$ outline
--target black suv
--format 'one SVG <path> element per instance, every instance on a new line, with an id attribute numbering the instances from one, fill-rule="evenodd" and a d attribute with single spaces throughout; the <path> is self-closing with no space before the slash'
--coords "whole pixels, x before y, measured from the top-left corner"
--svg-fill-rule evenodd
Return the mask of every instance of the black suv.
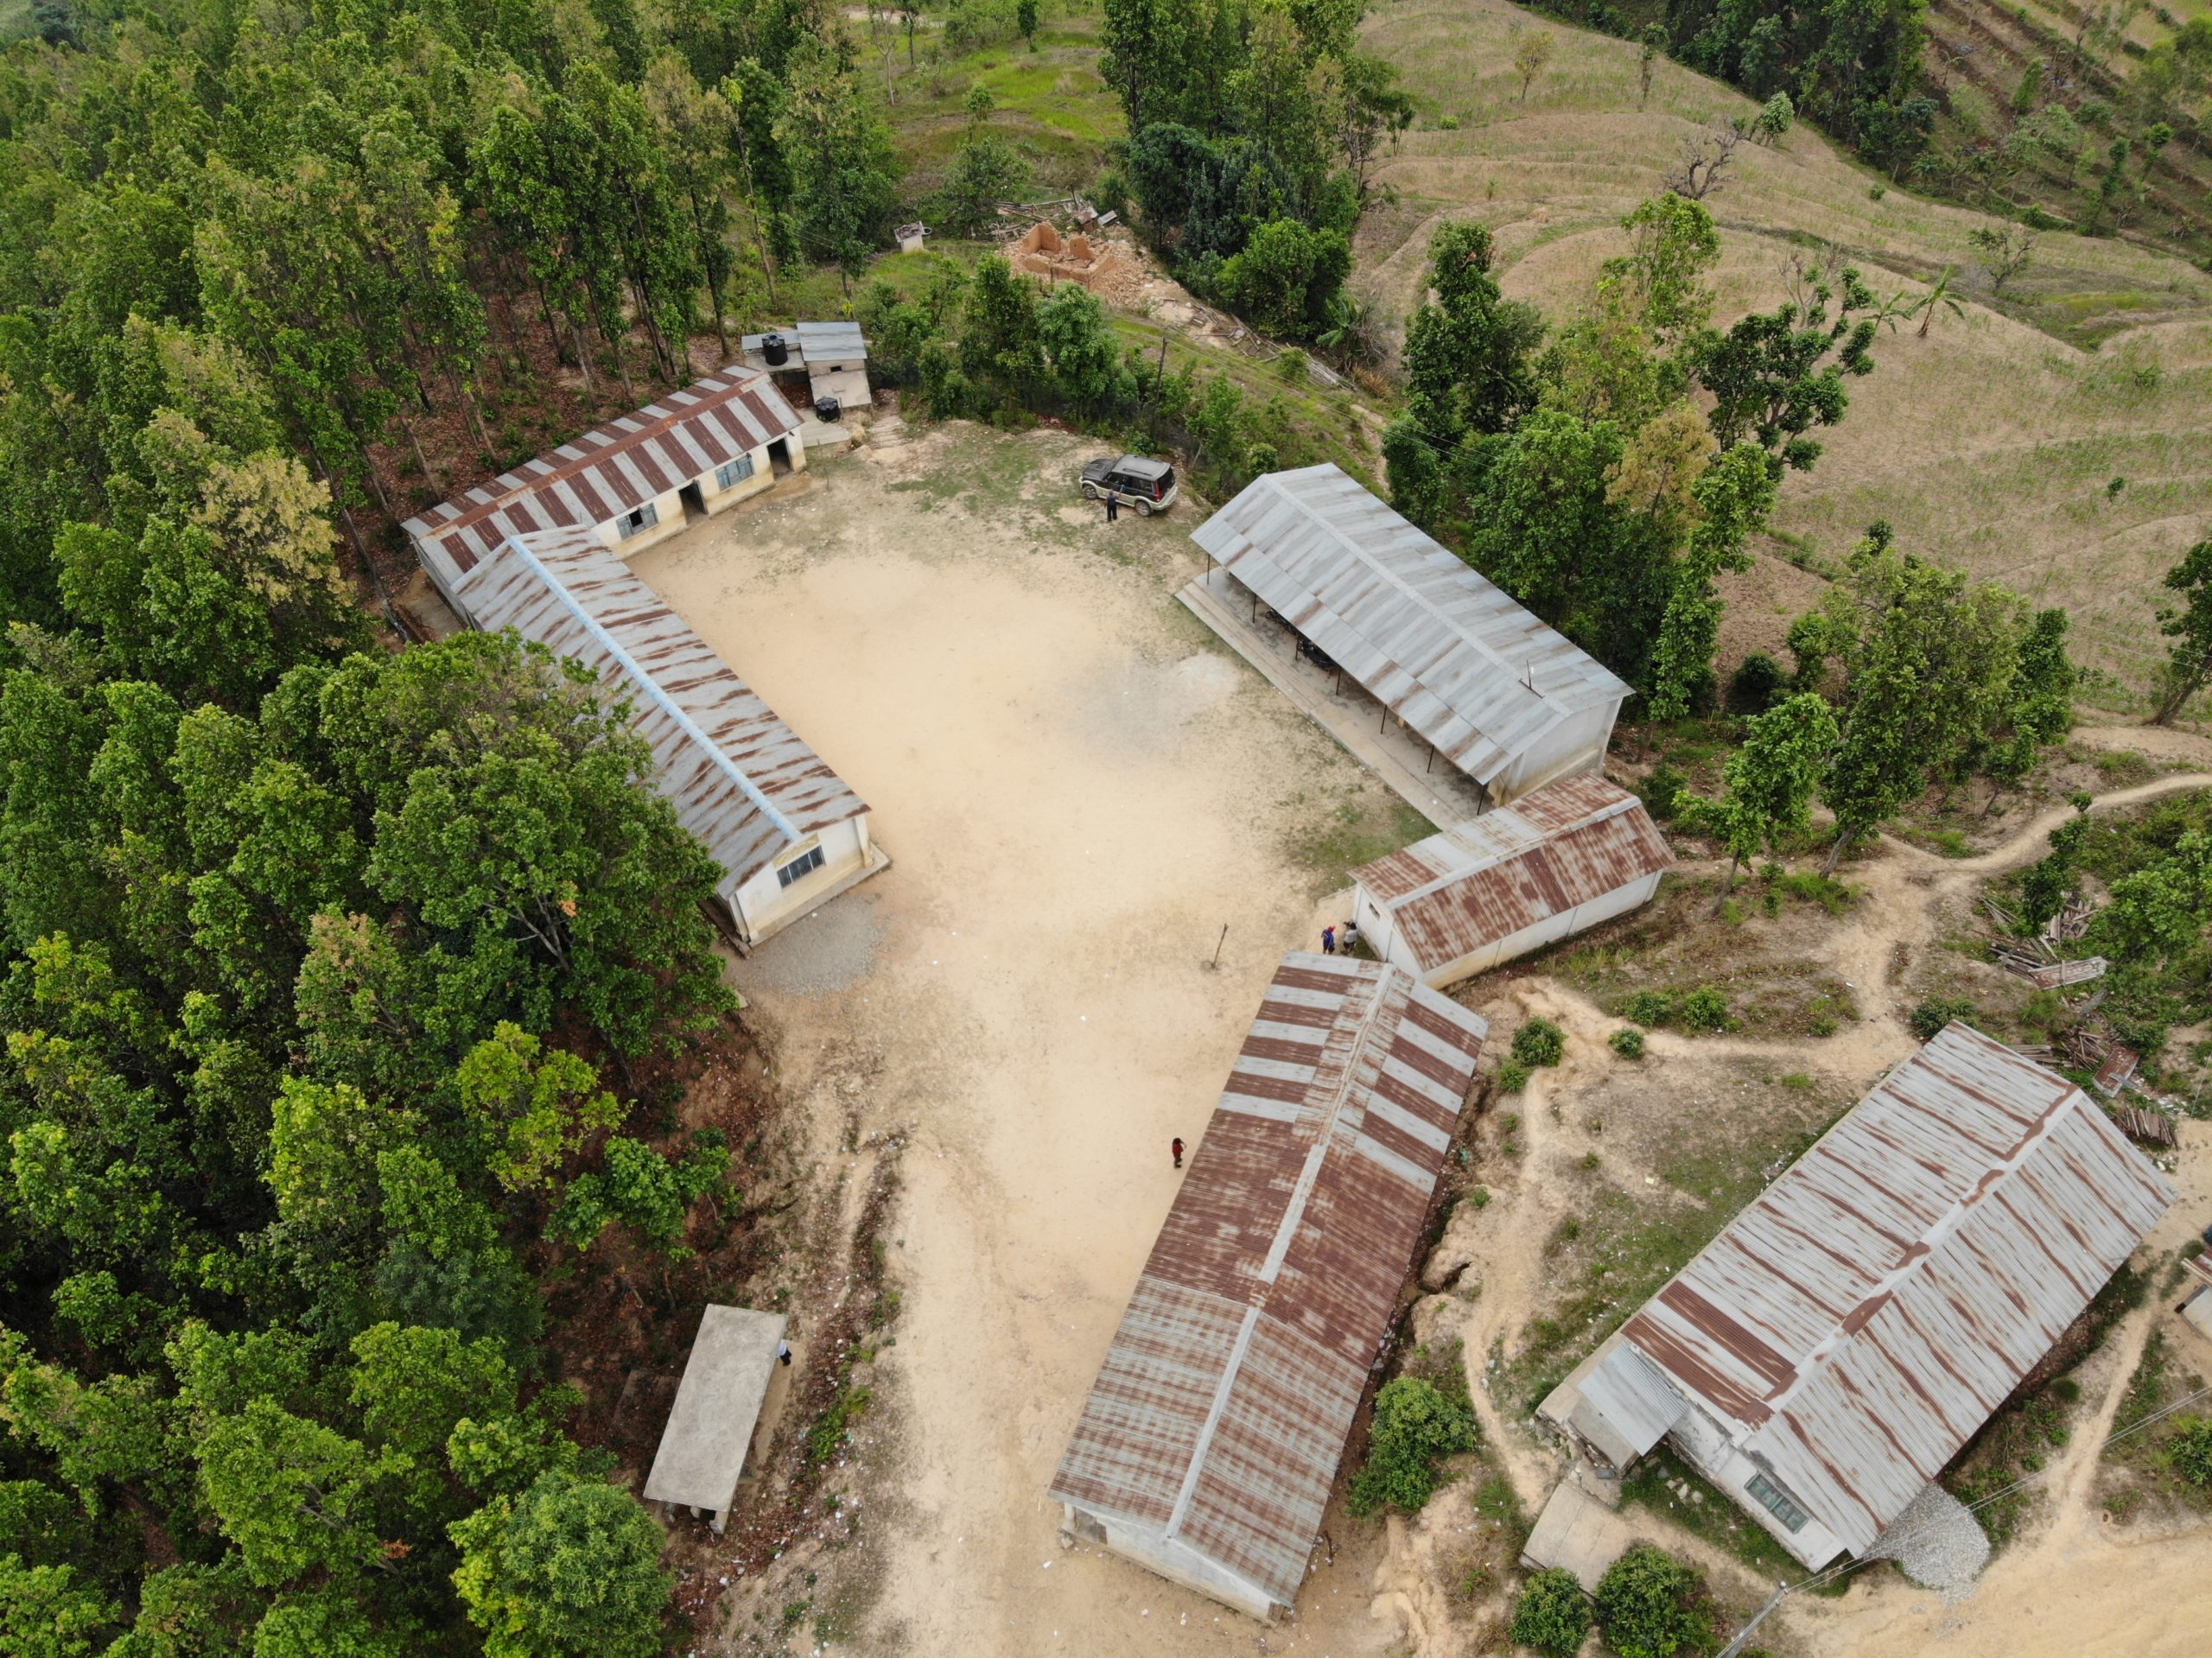
<path id="1" fill-rule="evenodd" d="M 1109 495 L 1145 515 L 1166 510 L 1177 499 L 1178 484 L 1173 468 L 1167 462 L 1126 454 L 1117 459 L 1102 459 L 1090 463 L 1083 470 L 1081 489 L 1085 499 L 1102 499 Z"/>

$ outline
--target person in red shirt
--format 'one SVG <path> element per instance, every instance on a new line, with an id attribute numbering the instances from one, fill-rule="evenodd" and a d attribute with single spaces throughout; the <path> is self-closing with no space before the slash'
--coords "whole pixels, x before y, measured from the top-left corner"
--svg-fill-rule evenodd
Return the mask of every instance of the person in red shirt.
<path id="1" fill-rule="evenodd" d="M 1179 1170 L 1182 1166 L 1182 1162 L 1185 1148 L 1184 1141 L 1179 1137 L 1175 1137 L 1171 1143 L 1171 1151 L 1174 1167 Z"/>

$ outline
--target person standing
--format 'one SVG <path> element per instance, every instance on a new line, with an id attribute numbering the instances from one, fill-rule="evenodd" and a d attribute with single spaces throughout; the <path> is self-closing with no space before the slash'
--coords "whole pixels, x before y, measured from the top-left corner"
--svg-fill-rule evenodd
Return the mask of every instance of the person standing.
<path id="1" fill-rule="evenodd" d="M 1178 1136 L 1171 1140 L 1171 1152 L 1174 1168 L 1179 1170 L 1182 1166 L 1182 1162 L 1185 1148 L 1184 1141 Z"/>
<path id="2" fill-rule="evenodd" d="M 1358 941 L 1358 931 L 1356 920 L 1348 920 L 1344 924 L 1340 935 L 1341 952 L 1351 955 Z"/>
<path id="3" fill-rule="evenodd" d="M 1105 496 L 1106 511 L 1106 521 L 1110 524 L 1116 521 L 1118 514 L 1118 498 L 1109 488 Z"/>
<path id="4" fill-rule="evenodd" d="M 1336 931 L 1333 926 L 1325 926 L 1322 934 L 1322 950 L 1325 955 L 1335 955 L 1337 949 L 1337 938 Z"/>

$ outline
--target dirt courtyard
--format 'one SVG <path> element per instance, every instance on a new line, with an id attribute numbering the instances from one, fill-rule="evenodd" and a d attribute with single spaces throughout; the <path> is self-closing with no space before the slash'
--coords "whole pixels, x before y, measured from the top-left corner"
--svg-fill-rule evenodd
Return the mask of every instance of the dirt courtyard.
<path id="1" fill-rule="evenodd" d="M 1098 448 L 1046 432 L 1014 439 L 957 426 L 833 462 L 804 491 L 739 508 L 639 556 L 636 568 L 868 801 L 891 869 L 780 935 L 735 971 L 791 1097 L 818 1122 L 907 1134 L 888 1265 L 903 1297 L 876 1422 L 899 1445 L 895 1480 L 868 1532 L 878 1589 L 847 1650 L 991 1658 L 1049 1653 L 1252 1653 L 1260 1626 L 1087 1547 L 1063 1553 L 1046 1486 L 1179 1177 L 1170 1166 L 1170 1137 L 1198 1141 L 1264 983 L 1284 950 L 1313 942 L 1344 867 L 1427 830 L 1172 600 L 1202 562 L 1186 538 L 1196 512 L 1108 525 L 1074 497 L 1075 469 Z M 1389 1650 L 1396 1631 L 1368 1614 L 1379 1528 L 1308 1581 L 1295 1623 L 1265 1632 L 1265 1650 L 1351 1658 Z M 791 1650 L 817 1649 L 813 1631 L 791 1629 Z"/>

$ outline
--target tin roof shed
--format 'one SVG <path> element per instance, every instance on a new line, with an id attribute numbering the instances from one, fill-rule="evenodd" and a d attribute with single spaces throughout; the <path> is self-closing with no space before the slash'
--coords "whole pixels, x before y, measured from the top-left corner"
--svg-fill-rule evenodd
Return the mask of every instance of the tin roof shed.
<path id="1" fill-rule="evenodd" d="M 1594 772 L 1563 778 L 1356 870 L 1352 880 L 1384 915 L 1391 939 L 1403 941 L 1410 965 L 1426 975 L 1662 873 L 1674 863 L 1667 843 L 1637 797 Z"/>
<path id="2" fill-rule="evenodd" d="M 1624 1348 L 1609 1363 L 1641 1356 L 1854 1554 L 1863 1553 L 1983 1425 L 2132 1252 L 2178 1194 L 2079 1088 L 1970 1027 L 1954 1023 L 1892 1072 L 1624 1326 Z M 1659 1437 L 1645 1422 L 1639 1454 Z"/>
<path id="3" fill-rule="evenodd" d="M 1481 1019 L 1383 963 L 1294 952 L 1282 960 L 1154 1248 L 1051 1489 L 1080 1525 L 1098 1527 L 1112 1546 L 1248 1611 L 1290 1604 L 1303 1577 L 1348 1433 L 1392 1319 L 1487 1029 Z"/>
<path id="4" fill-rule="evenodd" d="M 735 889 L 791 843 L 867 811 L 860 797 L 646 585 L 587 527 L 509 537 L 461 573 L 456 594 L 476 626 L 490 632 L 506 627 L 597 670 L 601 684 L 632 703 L 632 723 L 650 741 L 657 764 L 657 779 L 685 828 L 699 837 L 726 873 L 720 890 L 734 905 Z"/>
<path id="5" fill-rule="evenodd" d="M 1605 729 L 1630 687 L 1331 463 L 1261 476 L 1199 527 L 1192 538 L 1205 551 L 1466 774 L 1487 786 L 1587 715 L 1602 713 Z"/>
<path id="6" fill-rule="evenodd" d="M 799 428 L 801 422 L 766 376 L 740 368 L 710 375 L 628 416 L 607 422 L 493 480 L 407 521 L 402 528 L 422 549 L 442 556 L 447 577 L 466 573 L 512 534 L 607 524 Z"/>

